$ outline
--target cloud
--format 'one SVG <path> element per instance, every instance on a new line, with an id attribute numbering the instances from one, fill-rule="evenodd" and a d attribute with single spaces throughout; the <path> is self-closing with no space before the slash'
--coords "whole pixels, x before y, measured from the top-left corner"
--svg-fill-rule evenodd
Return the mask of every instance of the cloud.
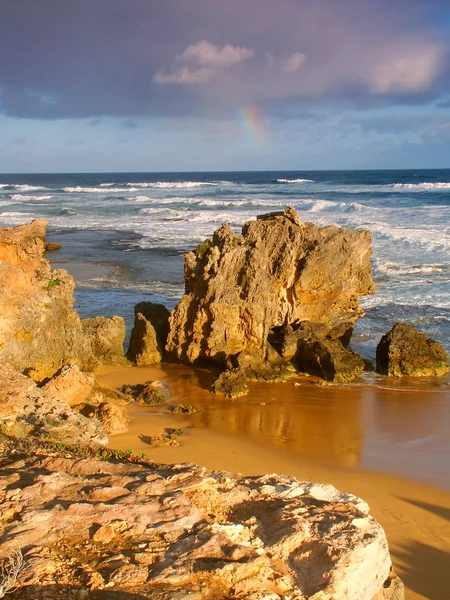
<path id="1" fill-rule="evenodd" d="M 156 73 L 153 79 L 155 83 L 162 84 L 200 84 L 208 82 L 213 78 L 215 73 L 212 69 L 201 68 L 197 69 L 192 69 L 187 67 L 183 67 L 174 72 L 166 74 L 163 70 Z"/>
<path id="2" fill-rule="evenodd" d="M 300 67 L 306 60 L 305 54 L 298 52 L 293 53 L 285 62 L 283 66 L 283 71 L 288 73 L 297 72 Z"/>
<path id="3" fill-rule="evenodd" d="M 444 49 L 441 44 L 418 44 L 398 51 L 394 50 L 386 56 L 381 56 L 379 61 L 375 61 L 365 78 L 372 92 L 376 94 L 404 93 L 424 90 L 428 88 L 438 76 L 443 61 Z"/>
<path id="4" fill-rule="evenodd" d="M 313 2 L 306 0 L 138 0 L 79 0 L 72 2 L 57 0 L 16 0 L 2 3 L 0 25 L 0 113 L 14 117 L 42 119 L 119 117 L 123 119 L 142 116 L 173 118 L 230 118 L 241 105 L 256 105 L 274 119 L 297 112 L 324 110 L 333 111 L 445 101 L 450 95 L 450 48 L 448 30 L 439 19 L 445 4 L 440 0 L 414 0 L 398 19 L 398 6 L 390 0 L 359 0 L 355 2 Z"/>
<path id="5" fill-rule="evenodd" d="M 222 47 L 213 44 L 204 40 L 189 46 L 182 54 L 181 59 L 187 61 L 192 61 L 203 66 L 228 67 L 240 63 L 253 57 L 255 53 L 251 49 L 243 47 L 235 46 L 228 44 Z"/>

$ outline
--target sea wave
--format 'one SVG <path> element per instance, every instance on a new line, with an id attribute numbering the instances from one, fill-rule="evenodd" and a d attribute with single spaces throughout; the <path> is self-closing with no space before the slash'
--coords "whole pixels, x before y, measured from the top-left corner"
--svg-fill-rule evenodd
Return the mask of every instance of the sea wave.
<path id="1" fill-rule="evenodd" d="M 63 188 L 63 191 L 69 193 L 103 193 L 101 194 L 110 193 L 125 193 L 135 191 L 140 191 L 140 188 L 136 188 L 118 187 L 114 188 L 110 187 L 107 188 L 103 187 L 90 187 L 76 186 L 74 187 L 67 187 Z"/>
<path id="2" fill-rule="evenodd" d="M 161 181 L 157 182 L 144 182 L 140 183 L 136 182 L 130 182 L 126 184 L 128 186 L 132 188 L 136 187 L 137 188 L 192 188 L 206 186 L 216 186 L 220 183 L 224 184 L 228 182 L 196 182 L 192 181 L 176 182 L 172 182 Z"/>
<path id="3" fill-rule="evenodd" d="M 28 192 L 42 190 L 48 190 L 49 188 L 42 186 L 36 186 L 25 184 L 14 184 L 10 186 L 15 190 L 19 192 Z"/>
<path id="4" fill-rule="evenodd" d="M 280 178 L 276 180 L 279 183 L 295 184 L 302 183 L 314 183 L 314 181 L 309 179 L 300 179 L 302 178 L 296 179 L 288 179 Z"/>
<path id="5" fill-rule="evenodd" d="M 389 273 L 396 275 L 411 275 L 437 273 L 448 273 L 450 269 L 450 265 L 436 263 L 411 265 L 393 262 L 386 262 L 378 265 L 377 269 L 382 272 Z"/>
<path id="6" fill-rule="evenodd" d="M 23 201 L 44 200 L 48 200 L 53 198 L 53 196 L 51 195 L 31 195 L 17 194 L 13 194 L 10 196 L 11 200 L 18 201 Z"/>
<path id="7" fill-rule="evenodd" d="M 419 191 L 433 191 L 446 190 L 450 189 L 450 182 L 423 182 L 418 184 L 412 183 L 397 183 L 392 185 L 393 188 L 398 190 Z"/>

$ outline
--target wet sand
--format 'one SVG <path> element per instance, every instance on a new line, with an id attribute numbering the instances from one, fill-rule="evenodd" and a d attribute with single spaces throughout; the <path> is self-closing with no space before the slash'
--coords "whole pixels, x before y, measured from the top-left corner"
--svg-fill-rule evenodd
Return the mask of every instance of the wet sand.
<path id="1" fill-rule="evenodd" d="M 395 568 L 407 587 L 406 599 L 447 600 L 450 596 L 450 463 L 448 440 L 450 422 L 450 392 L 434 389 L 386 389 L 365 385 L 353 387 L 321 387 L 309 381 L 281 384 L 252 384 L 249 396 L 232 401 L 219 399 L 207 391 L 214 376 L 210 372 L 173 365 L 165 365 L 148 368 L 104 367 L 96 374 L 99 383 L 113 387 L 159 379 L 168 383 L 171 394 L 170 404 L 190 403 L 201 411 L 188 417 L 170 415 L 165 407 L 148 407 L 129 406 L 130 424 L 128 433 L 110 437 L 110 448 L 130 448 L 156 462 L 194 462 L 210 468 L 256 475 L 269 472 L 295 476 L 300 479 L 331 483 L 341 490 L 354 493 L 369 502 L 372 513 L 386 530 Z M 151 448 L 147 436 L 162 434 L 167 427 L 184 428 L 186 435 L 179 437 L 181 447 Z"/>

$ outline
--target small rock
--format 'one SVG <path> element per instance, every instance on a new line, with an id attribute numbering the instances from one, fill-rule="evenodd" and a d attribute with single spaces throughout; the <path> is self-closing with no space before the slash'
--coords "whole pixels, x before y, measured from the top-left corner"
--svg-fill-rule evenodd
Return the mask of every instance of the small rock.
<path id="1" fill-rule="evenodd" d="M 108 435 L 122 433 L 128 430 L 128 417 L 126 409 L 122 406 L 117 406 L 110 403 L 102 403 L 95 411 L 94 416 L 99 420 L 102 425 L 104 430 Z"/>
<path id="2" fill-rule="evenodd" d="M 246 383 L 245 373 L 241 369 L 238 368 L 225 371 L 217 378 L 212 387 L 212 391 L 216 394 L 223 395 L 231 399 L 248 394 L 249 389 Z"/>
<path id="3" fill-rule="evenodd" d="M 92 536 L 93 541 L 102 543 L 107 544 L 112 541 L 116 535 L 115 529 L 111 525 L 107 524 L 103 524 Z"/>
<path id="4" fill-rule="evenodd" d="M 46 243 L 45 247 L 45 251 L 49 252 L 54 251 L 60 250 L 61 248 L 61 244 L 57 243 Z"/>

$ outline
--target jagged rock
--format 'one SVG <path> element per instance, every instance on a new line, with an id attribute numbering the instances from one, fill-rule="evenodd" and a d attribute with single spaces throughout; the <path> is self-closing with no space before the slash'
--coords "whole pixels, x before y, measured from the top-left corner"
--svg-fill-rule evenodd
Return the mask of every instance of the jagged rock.
<path id="1" fill-rule="evenodd" d="M 408 376 L 412 377 L 445 375 L 449 370 L 449 363 L 448 356 L 440 344 L 421 333 L 415 327 L 400 323 L 397 323 L 387 334 L 382 337 L 376 352 L 377 372 L 394 377 Z"/>
<path id="2" fill-rule="evenodd" d="M 24 432 L 39 433 L 66 443 L 77 443 L 93 445 L 104 445 L 109 441 L 97 419 L 89 419 L 80 414 L 74 412 L 64 400 L 51 391 L 38 388 L 33 380 L 8 367 L 0 366 L 0 379 L 2 383 L 0 387 L 0 420 L 8 428 L 14 427 L 18 422 L 24 426 Z"/>
<path id="3" fill-rule="evenodd" d="M 78 404 L 86 400 L 95 386 L 95 380 L 94 376 L 81 372 L 78 366 L 69 364 L 63 366 L 53 378 L 44 385 L 42 389 L 53 393 L 65 401 L 71 406 Z"/>
<path id="4" fill-rule="evenodd" d="M 283 328 L 278 334 L 277 342 L 280 347 L 280 354 L 287 360 L 291 360 L 297 367 L 299 371 L 321 376 L 327 381 L 343 383 L 351 381 L 364 370 L 365 364 L 363 359 L 355 352 L 345 347 L 340 340 L 333 340 L 326 337 L 326 329 L 307 323 L 295 329 L 290 326 Z"/>
<path id="5" fill-rule="evenodd" d="M 26 600 L 37 597 L 29 583 L 38 580 L 39 557 L 51 550 L 52 580 L 65 581 L 68 587 L 76 588 L 81 566 L 100 572 L 104 581 L 117 582 L 124 594 L 154 599 L 191 597 L 201 600 L 232 597 L 244 600 L 305 600 L 312 597 L 324 600 L 386 600 L 384 584 L 392 587 L 391 563 L 384 531 L 369 513 L 368 504 L 354 496 L 339 492 L 333 486 L 302 482 L 290 477 L 267 475 L 260 477 L 235 476 L 226 472 L 214 472 L 189 464 L 158 467 L 116 463 L 87 459 L 35 455 L 19 460 L 3 458 L 0 485 L 2 508 L 0 515 L 0 557 L 8 556 L 14 548 L 27 548 L 27 556 L 38 553 L 37 562 L 27 561 L 28 574 L 17 593 Z"/>
<path id="6" fill-rule="evenodd" d="M 209 239 L 185 256 L 185 281 L 186 293 L 169 317 L 170 328 L 166 349 L 174 357 L 182 361 L 192 363 L 200 359 L 211 359 L 224 364 L 228 357 L 244 352 L 268 359 L 268 339 L 273 328 L 308 321 L 322 325 L 330 339 L 343 339 L 347 343 L 355 322 L 364 313 L 358 303 L 358 296 L 374 293 L 374 286 L 370 261 L 371 249 L 371 237 L 369 231 L 350 231 L 332 226 L 321 228 L 313 224 L 301 222 L 294 209 L 288 209 L 283 213 L 264 215 L 244 225 L 241 236 L 235 233 L 225 224 Z"/>
<path id="7" fill-rule="evenodd" d="M 130 340 L 129 347 L 127 353 L 127 358 L 139 366 L 149 365 L 161 362 L 167 338 L 169 325 L 168 326 L 169 312 L 164 305 L 148 302 L 141 302 L 135 306 L 135 321 Z"/>
<path id="8" fill-rule="evenodd" d="M 248 393 L 249 389 L 246 382 L 247 380 L 245 372 L 239 368 L 234 368 L 236 369 L 227 370 L 220 374 L 219 376 L 213 384 L 212 389 L 213 393 L 221 395 L 231 399 L 245 395 Z"/>
<path id="9" fill-rule="evenodd" d="M 37 381 L 41 381 L 52 376 L 64 363 L 73 362 L 83 370 L 91 370 L 96 364 L 96 360 L 91 351 L 89 341 L 83 331 L 78 314 L 73 309 L 73 296 L 74 280 L 66 271 L 60 269 L 51 271 L 49 263 L 43 256 L 45 245 L 46 221 L 37 220 L 29 224 L 13 228 L 0 229 L 0 363 L 28 374 Z"/>
<path id="10" fill-rule="evenodd" d="M 83 319 L 81 322 L 84 332 L 90 340 L 93 353 L 97 360 L 104 365 L 122 365 L 126 363 L 123 350 L 123 346 L 126 333 L 125 323 L 123 317 L 115 316 L 108 318 L 99 316 L 91 319 Z"/>
<path id="11" fill-rule="evenodd" d="M 128 429 L 128 417 L 126 409 L 122 406 L 118 406 L 110 403 L 103 403 L 94 410 L 94 417 L 100 421 L 104 430 L 108 435 L 126 432 Z"/>

